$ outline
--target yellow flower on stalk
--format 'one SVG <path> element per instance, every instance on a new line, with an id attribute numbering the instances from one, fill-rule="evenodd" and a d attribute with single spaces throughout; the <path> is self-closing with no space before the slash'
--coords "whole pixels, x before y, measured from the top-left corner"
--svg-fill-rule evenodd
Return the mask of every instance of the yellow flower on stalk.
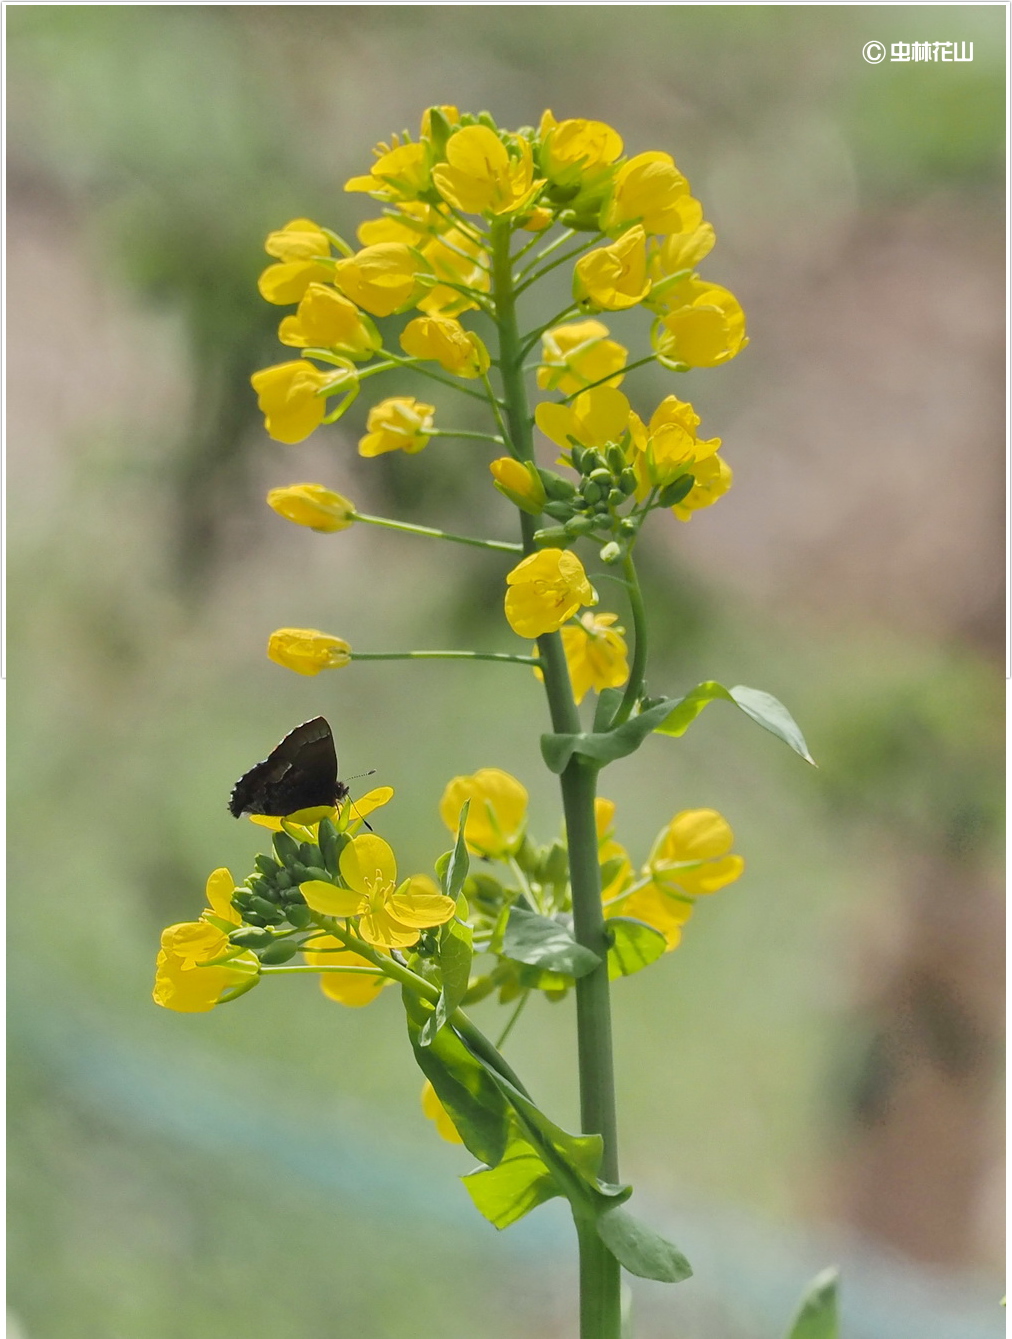
<path id="1" fill-rule="evenodd" d="M 600 221 L 601 230 L 606 233 L 616 233 L 634 224 L 641 224 L 645 232 L 662 235 L 679 229 L 681 219 L 679 203 L 690 194 L 688 181 L 678 170 L 671 156 L 664 152 L 652 151 L 634 156 L 618 169 L 610 194 L 601 212 Z"/>
<path id="2" fill-rule="evenodd" d="M 322 371 L 306 360 L 300 359 L 269 367 L 254 374 L 250 381 L 258 395 L 258 406 L 265 416 L 265 428 L 272 438 L 287 444 L 296 444 L 306 439 L 322 422 L 326 414 L 326 395 L 357 390 L 357 375 L 352 363 Z"/>
<path id="3" fill-rule="evenodd" d="M 604 122 L 582 119 L 568 119 L 557 123 L 551 111 L 545 111 L 539 127 L 540 151 L 539 160 L 543 173 L 554 186 L 571 187 L 578 184 L 582 187 L 587 184 L 587 178 L 602 175 L 622 155 L 623 141 L 615 130 Z"/>
<path id="4" fill-rule="evenodd" d="M 493 859 L 501 859 L 515 852 L 523 842 L 529 793 L 516 778 L 498 768 L 483 768 L 472 775 L 455 777 L 447 784 L 439 804 L 439 815 L 451 834 L 456 835 L 464 804 L 470 802 L 464 832 L 469 852 Z"/>
<path id="5" fill-rule="evenodd" d="M 553 327 L 542 336 L 542 360 L 537 372 L 537 384 L 541 390 L 560 391 L 564 396 L 573 395 L 592 383 L 616 388 L 621 382 L 628 355 L 627 348 L 608 338 L 609 332 L 604 324 L 594 319 Z"/>
<path id="6" fill-rule="evenodd" d="M 508 588 L 505 600 L 505 613 L 511 628 L 520 636 L 530 638 L 557 631 L 581 606 L 595 604 L 597 598 L 579 558 L 569 550 L 547 548 L 526 557 L 506 577 Z"/>
<path id="7" fill-rule="evenodd" d="M 314 629 L 282 628 L 273 632 L 268 641 L 267 656 L 275 663 L 302 675 L 313 676 L 324 670 L 346 666 L 351 661 L 351 649 L 348 643 L 342 639 Z"/>
<path id="8" fill-rule="evenodd" d="M 721 445 L 721 438 L 700 440 L 695 432 L 701 420 L 690 403 L 681 401 L 673 395 L 665 398 L 658 406 L 647 425 L 633 416 L 631 461 L 637 480 L 637 496 L 641 501 L 654 488 L 663 488 L 673 482 L 691 466 L 714 455 Z"/>
<path id="9" fill-rule="evenodd" d="M 308 966 L 335 966 L 373 969 L 373 974 L 354 972 L 321 973 L 319 980 L 322 993 L 328 998 L 348 1007 L 364 1007 L 376 999 L 385 986 L 391 984 L 391 978 L 379 973 L 367 959 L 347 948 L 335 936 L 319 935 L 310 940 L 303 955 Z"/>
<path id="10" fill-rule="evenodd" d="M 501 215 L 518 211 L 531 202 L 544 182 L 534 180 L 531 145 L 520 136 L 510 141 L 515 152 L 511 154 L 502 140 L 488 126 L 476 125 L 462 128 L 451 135 L 446 144 L 446 161 L 433 168 L 432 180 L 443 199 L 463 213 Z"/>
<path id="11" fill-rule="evenodd" d="M 668 951 L 678 946 L 681 936 L 681 927 L 691 916 L 695 898 L 713 893 L 738 879 L 744 870 L 744 862 L 740 856 L 728 854 L 734 840 L 730 824 L 716 811 L 709 808 L 679 812 L 659 835 L 642 872 L 641 886 L 609 910 L 611 914 L 619 914 L 644 921 L 665 934 Z"/>
<path id="12" fill-rule="evenodd" d="M 299 348 L 316 347 L 331 349 L 352 360 L 363 361 L 373 356 L 382 346 L 382 338 L 371 320 L 332 286 L 314 282 L 309 284 L 295 314 L 285 317 L 280 323 L 278 336 L 281 343 Z"/>
<path id="13" fill-rule="evenodd" d="M 456 914 L 456 902 L 441 893 L 433 881 L 425 875 L 415 875 L 398 885 L 396 861 L 393 851 L 384 840 L 371 833 L 354 837 L 343 849 L 340 858 L 341 875 L 347 887 L 341 888 L 318 880 L 299 885 L 307 904 L 320 914 L 341 917 L 358 917 L 358 935 L 370 945 L 386 949 L 409 947 L 418 941 L 420 930 L 445 923 Z"/>
<path id="14" fill-rule="evenodd" d="M 367 421 L 367 434 L 360 440 L 358 450 L 363 457 L 374 457 L 391 451 L 400 450 L 414 455 L 426 446 L 434 430 L 434 406 L 420 402 L 411 397 L 391 397 L 371 408 Z"/>
<path id="15" fill-rule="evenodd" d="M 426 192 L 431 183 L 429 150 L 427 144 L 407 142 L 383 153 L 372 166 L 368 175 L 350 178 L 344 185 L 345 192 L 366 192 L 374 198 L 388 202 L 413 201 Z"/>
<path id="16" fill-rule="evenodd" d="M 363 221 L 356 230 L 357 239 L 365 246 L 394 242 L 417 246 L 435 232 L 445 229 L 449 225 L 444 216 L 433 206 L 418 201 L 398 203 L 395 213 L 387 213 L 377 218 Z"/>
<path id="17" fill-rule="evenodd" d="M 652 340 L 659 359 L 664 365 L 676 368 L 714 367 L 735 357 L 747 344 L 744 313 L 736 298 L 726 289 L 694 277 L 685 278 L 664 289 L 662 297 L 664 313 L 652 332 Z"/>
<path id="18" fill-rule="evenodd" d="M 653 281 L 653 289 L 647 305 L 653 306 L 661 304 L 664 280 L 681 271 L 694 268 L 712 250 L 716 240 L 713 225 L 704 221 L 702 206 L 699 201 L 690 196 L 684 196 L 677 207 L 679 219 L 677 228 L 661 239 L 652 239 L 648 256 L 648 270 Z"/>
<path id="19" fill-rule="evenodd" d="M 552 402 L 541 402 L 535 408 L 535 420 L 538 428 L 557 445 L 569 450 L 574 439 L 583 446 L 601 448 L 620 440 L 631 422 L 630 406 L 627 398 L 622 392 L 607 386 L 600 386 L 581 392 L 569 405 Z"/>
<path id="20" fill-rule="evenodd" d="M 591 251 L 578 259 L 574 270 L 573 289 L 574 299 L 585 309 L 622 310 L 634 306 L 643 300 L 650 291 L 651 282 L 647 272 L 645 231 L 638 224 L 622 234 L 614 243 Z"/>
<path id="21" fill-rule="evenodd" d="M 495 487 L 514 504 L 529 514 L 538 515 L 543 509 L 547 499 L 544 484 L 533 462 L 522 462 L 512 457 L 501 457 L 491 462 L 489 467 L 494 479 Z"/>
<path id="22" fill-rule="evenodd" d="M 560 630 L 575 700 L 579 704 L 590 689 L 599 694 L 605 688 L 623 686 L 629 678 L 628 649 L 623 637 L 624 628 L 614 626 L 618 616 L 612 613 L 596 614 L 587 611 L 574 623 L 568 623 Z"/>
<path id="23" fill-rule="evenodd" d="M 419 251 L 405 243 L 389 242 L 365 247 L 352 257 L 337 261 L 334 267 L 334 280 L 345 295 L 372 315 L 382 317 L 406 310 L 426 291 L 418 276 L 428 274 L 428 268 Z"/>
<path id="24" fill-rule="evenodd" d="M 445 371 L 466 379 L 475 379 L 487 371 L 490 365 L 490 357 L 482 340 L 475 334 L 464 329 L 457 320 L 446 316 L 420 316 L 409 322 L 400 336 L 401 346 L 410 356 L 425 360 L 436 360 Z"/>
<path id="25" fill-rule="evenodd" d="M 271 489 L 266 498 L 268 505 L 280 515 L 292 522 L 319 532 L 336 532 L 348 528 L 354 521 L 356 514 L 354 505 L 345 498 L 320 484 L 304 483 Z"/>
<path id="26" fill-rule="evenodd" d="M 434 1122 L 437 1132 L 447 1143 L 462 1145 L 464 1142 L 443 1105 L 436 1094 L 430 1082 L 426 1080 L 423 1086 L 421 1094 L 421 1107 L 426 1117 Z"/>
<path id="27" fill-rule="evenodd" d="M 711 505 L 729 491 L 733 481 L 733 471 L 719 455 L 713 455 L 692 466 L 692 471 L 695 481 L 694 486 L 682 500 L 670 508 L 675 516 L 681 521 L 690 521 L 694 512 Z"/>
<path id="28" fill-rule="evenodd" d="M 332 266 L 321 264 L 320 258 L 330 258 L 331 246 L 328 237 L 311 219 L 298 218 L 269 234 L 264 249 L 282 263 L 269 266 L 260 276 L 258 282 L 259 291 L 266 300 L 277 305 L 284 305 L 301 300 L 310 283 L 327 281 L 333 276 Z"/>
<path id="29" fill-rule="evenodd" d="M 205 1012 L 214 1007 L 224 990 L 241 982 L 260 969 L 254 954 L 248 953 L 237 954 L 229 964 L 205 966 L 233 951 L 226 930 L 208 920 L 208 916 L 234 927 L 241 925 L 241 918 L 232 905 L 234 881 L 228 868 L 219 868 L 212 872 L 206 883 L 206 897 L 209 904 L 200 921 L 180 923 L 168 927 L 162 932 L 152 999 L 159 1005 L 180 1012 Z"/>

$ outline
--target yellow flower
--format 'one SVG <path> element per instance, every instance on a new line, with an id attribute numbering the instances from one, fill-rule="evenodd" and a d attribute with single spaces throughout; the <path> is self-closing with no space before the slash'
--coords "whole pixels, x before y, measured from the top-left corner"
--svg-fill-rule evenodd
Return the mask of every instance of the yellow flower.
<path id="1" fill-rule="evenodd" d="M 692 471 L 695 481 L 693 488 L 682 500 L 671 508 L 677 518 L 684 521 L 689 521 L 695 511 L 710 506 L 729 490 L 733 481 L 733 472 L 723 459 L 715 454 L 693 466 Z"/>
<path id="2" fill-rule="evenodd" d="M 552 210 L 543 206 L 538 206 L 532 210 L 521 225 L 525 231 L 536 233 L 543 231 L 552 225 L 554 218 Z"/>
<path id="3" fill-rule="evenodd" d="M 595 828 L 600 843 L 610 836 L 616 808 L 615 802 L 598 795 L 594 800 Z"/>
<path id="4" fill-rule="evenodd" d="M 269 639 L 267 651 L 268 657 L 275 663 L 307 676 L 315 675 L 325 669 L 339 668 L 348 664 L 351 659 L 351 648 L 346 641 L 314 629 L 281 628 L 272 633 Z"/>
<path id="5" fill-rule="evenodd" d="M 619 232 L 633 224 L 641 224 L 646 233 L 667 234 L 680 228 L 680 201 L 689 194 L 689 185 L 669 154 L 653 151 L 636 155 L 625 163 L 617 172 L 610 195 L 601 213 L 600 226 L 605 233 Z"/>
<path id="6" fill-rule="evenodd" d="M 581 606 L 596 603 L 596 595 L 588 580 L 580 559 L 572 551 L 548 548 L 525 557 L 506 577 L 508 588 L 505 600 L 506 617 L 513 630 L 520 636 L 530 638 L 557 631 Z"/>
<path id="7" fill-rule="evenodd" d="M 291 521 L 319 532 L 335 532 L 350 527 L 356 516 L 354 505 L 345 498 L 320 484 L 302 483 L 273 489 L 268 492 L 266 501 L 278 514 Z"/>
<path id="8" fill-rule="evenodd" d="M 341 806 L 317 806 L 297 811 L 285 816 L 248 814 L 249 821 L 275 832 L 285 830 L 301 842 L 318 843 L 319 822 L 325 817 L 331 818 L 340 832 L 346 830 L 353 824 L 360 822 L 375 810 L 389 802 L 394 794 L 393 788 L 385 786 L 375 788 L 362 797 L 346 799 Z"/>
<path id="9" fill-rule="evenodd" d="M 535 408 L 535 420 L 539 429 L 554 442 L 568 450 L 573 438 L 583 446 L 600 448 L 619 441 L 630 424 L 630 407 L 628 399 L 621 391 L 602 385 L 580 393 L 570 405 L 550 402 L 540 402 Z"/>
<path id="10" fill-rule="evenodd" d="M 612 913 L 644 920 L 665 934 L 669 952 L 680 942 L 682 925 L 691 917 L 694 898 L 715 892 L 739 878 L 745 868 L 743 858 L 728 853 L 734 841 L 731 828 L 719 813 L 710 808 L 679 812 L 659 835 L 643 870 L 644 885 L 619 903 L 620 910 Z"/>
<path id="11" fill-rule="evenodd" d="M 490 367 L 489 353 L 479 336 L 465 330 L 456 319 L 438 315 L 418 317 L 409 322 L 400 336 L 401 346 L 410 356 L 425 360 L 436 360 L 446 372 L 468 379 L 478 378 Z"/>
<path id="12" fill-rule="evenodd" d="M 398 203 L 395 213 L 387 213 L 377 218 L 365 221 L 358 226 L 356 234 L 363 246 L 394 242 L 415 246 L 432 233 L 448 227 L 446 218 L 433 206 L 418 201 Z"/>
<path id="13" fill-rule="evenodd" d="M 430 182 L 429 150 L 426 144 L 409 142 L 391 149 L 379 157 L 366 176 L 353 177 L 346 182 L 344 188 L 345 192 L 365 192 L 377 199 L 391 202 L 415 200 L 429 188 Z"/>
<path id="14" fill-rule="evenodd" d="M 303 261 L 322 256 L 330 256 L 330 241 L 319 225 L 307 218 L 296 218 L 285 225 L 282 229 L 271 232 L 266 239 L 265 249 L 268 254 L 283 262 Z"/>
<path id="15" fill-rule="evenodd" d="M 250 380 L 258 396 L 258 406 L 264 414 L 266 430 L 273 439 L 289 444 L 295 444 L 304 440 L 321 424 L 326 412 L 326 395 L 357 387 L 354 365 L 323 372 L 307 361 L 300 359 L 269 367 L 254 374 Z"/>
<path id="16" fill-rule="evenodd" d="M 635 306 L 649 293 L 651 282 L 647 274 L 646 259 L 646 238 L 643 226 L 636 226 L 625 232 L 612 244 L 589 252 L 577 260 L 574 271 L 573 290 L 575 300 L 585 308 L 620 310 Z"/>
<path id="17" fill-rule="evenodd" d="M 440 1136 L 447 1142 L 454 1144 L 463 1144 L 463 1140 L 435 1092 L 430 1082 L 426 1080 L 423 1086 L 421 1094 L 421 1106 L 426 1117 L 433 1121 Z"/>
<path id="18" fill-rule="evenodd" d="M 370 410 L 367 422 L 367 433 L 359 442 L 359 454 L 365 457 L 373 457 L 395 450 L 401 450 L 408 454 L 418 453 L 426 446 L 434 429 L 434 406 L 420 402 L 411 397 L 393 397 L 379 403 Z"/>
<path id="19" fill-rule="evenodd" d="M 544 485 L 533 462 L 522 462 L 512 457 L 502 457 L 491 462 L 489 467 L 497 489 L 517 506 L 529 514 L 537 515 L 543 510 L 547 497 Z"/>
<path id="20" fill-rule="evenodd" d="M 605 123 L 586 119 L 569 119 L 558 123 L 550 111 L 545 111 L 539 128 L 541 169 L 552 184 L 567 187 L 585 183 L 586 179 L 609 167 L 622 153 L 623 141 L 616 131 Z"/>
<path id="21" fill-rule="evenodd" d="M 659 358 L 664 364 L 675 368 L 714 367 L 734 357 L 747 343 L 744 313 L 736 298 L 726 289 L 692 276 L 679 281 L 663 291 L 664 314 L 653 332 L 653 342 Z"/>
<path id="22" fill-rule="evenodd" d="M 716 240 L 712 225 L 704 221 L 702 206 L 699 201 L 690 196 L 684 196 L 677 206 L 678 226 L 661 240 L 654 239 L 651 244 L 648 267 L 654 286 L 648 305 L 652 305 L 659 299 L 658 288 L 663 292 L 663 281 L 678 272 L 693 268 L 712 250 Z"/>
<path id="23" fill-rule="evenodd" d="M 720 438 L 704 440 L 698 439 L 696 431 L 700 421 L 691 404 L 678 400 L 673 394 L 662 401 L 645 427 L 637 418 L 632 426 L 632 466 L 637 478 L 637 497 L 641 500 L 654 488 L 663 488 L 686 472 L 686 467 L 713 456 L 722 443 Z"/>
<path id="24" fill-rule="evenodd" d="M 322 993 L 330 999 L 349 1007 L 362 1007 L 372 1002 L 385 987 L 392 982 L 390 978 L 376 971 L 373 976 L 355 972 L 343 973 L 322 973 L 319 979 Z M 373 964 L 355 952 L 344 947 L 339 939 L 328 935 L 313 937 L 304 953 L 306 964 L 313 966 L 335 966 L 372 968 Z"/>
<path id="25" fill-rule="evenodd" d="M 420 251 L 437 277 L 445 281 L 432 287 L 415 305 L 424 313 L 456 316 L 467 310 L 477 308 L 478 302 L 452 285 L 464 286 L 483 293 L 490 289 L 490 276 L 486 265 L 482 263 L 483 252 L 480 244 L 457 228 L 452 228 L 431 237 L 420 246 Z"/>
<path id="26" fill-rule="evenodd" d="M 408 309 L 426 290 L 417 276 L 428 273 L 425 261 L 414 247 L 403 243 L 389 242 L 365 247 L 354 256 L 337 262 L 334 268 L 335 282 L 347 297 L 373 315 L 382 317 Z"/>
<path id="27" fill-rule="evenodd" d="M 541 390 L 558 391 L 567 396 L 575 394 L 591 383 L 617 388 L 622 381 L 628 353 L 625 347 L 607 338 L 609 332 L 606 326 L 594 319 L 554 327 L 542 336 L 542 360 L 537 372 L 537 384 Z"/>
<path id="28" fill-rule="evenodd" d="M 265 246 L 266 251 L 282 262 L 270 266 L 260 275 L 258 286 L 262 296 L 271 303 L 282 305 L 300 301 L 310 283 L 328 281 L 332 276 L 332 266 L 320 264 L 320 258 L 330 258 L 330 240 L 312 220 L 300 218 L 291 221 L 282 228 L 269 234 Z"/>
<path id="29" fill-rule="evenodd" d="M 212 872 L 206 883 L 206 897 L 209 904 L 200 921 L 174 924 L 162 932 L 152 999 L 159 1005 L 180 1012 L 204 1012 L 213 1008 L 224 990 L 241 982 L 260 970 L 256 956 L 248 952 L 235 955 L 228 964 L 206 966 L 233 951 L 226 932 L 205 918 L 209 916 L 235 927 L 241 925 L 241 918 L 232 905 L 234 881 L 228 868 L 219 868 Z"/>
<path id="30" fill-rule="evenodd" d="M 445 923 L 455 916 L 456 902 L 443 895 L 432 880 L 424 875 L 413 876 L 398 886 L 396 861 L 391 846 L 374 834 L 364 834 L 353 838 L 340 855 L 340 870 L 348 890 L 333 889 L 335 893 L 345 892 L 349 899 L 357 894 L 360 901 L 356 912 L 323 912 L 323 914 L 359 915 L 358 933 L 368 944 L 387 949 L 408 947 L 417 942 L 420 930 Z M 323 910 L 303 888 L 307 903 L 315 910 Z"/>
<path id="31" fill-rule="evenodd" d="M 605 688 L 622 686 L 629 678 L 628 649 L 622 635 L 624 628 L 614 626 L 618 616 L 611 613 L 595 614 L 587 612 L 575 623 L 568 623 L 560 630 L 575 700 L 579 704 L 590 689 L 599 693 Z"/>
<path id="32" fill-rule="evenodd" d="M 321 347 L 335 350 L 350 359 L 363 361 L 369 358 L 382 347 L 382 339 L 372 322 L 351 302 L 331 286 L 313 282 L 309 284 L 295 315 L 284 317 L 279 328 L 279 340 L 284 344 L 295 347 Z"/>
<path id="33" fill-rule="evenodd" d="M 451 135 L 446 144 L 446 162 L 438 164 L 432 171 L 433 182 L 442 197 L 452 206 L 465 213 L 501 215 L 519 210 L 531 202 L 544 182 L 533 180 L 533 163 L 531 145 L 523 137 L 511 140 L 515 153 L 511 155 L 502 140 L 487 126 L 477 125 L 462 128 Z"/>
<path id="34" fill-rule="evenodd" d="M 470 853 L 493 858 L 502 858 L 514 852 L 523 841 L 529 793 L 516 778 L 498 768 L 483 768 L 472 775 L 455 777 L 447 785 L 439 803 L 439 815 L 453 836 L 457 833 L 461 812 L 466 802 L 470 802 L 465 828 L 465 840 Z"/>

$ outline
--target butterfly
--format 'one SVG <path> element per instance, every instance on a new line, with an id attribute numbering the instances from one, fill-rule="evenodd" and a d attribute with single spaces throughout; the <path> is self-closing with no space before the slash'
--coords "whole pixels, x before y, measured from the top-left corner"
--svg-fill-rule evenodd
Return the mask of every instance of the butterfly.
<path id="1" fill-rule="evenodd" d="M 331 727 L 324 717 L 316 717 L 299 725 L 283 738 L 264 761 L 259 762 L 237 781 L 231 793 L 228 808 L 236 819 L 245 813 L 284 817 L 299 810 L 339 804 L 349 795 L 349 787 L 338 779 L 338 761 Z"/>

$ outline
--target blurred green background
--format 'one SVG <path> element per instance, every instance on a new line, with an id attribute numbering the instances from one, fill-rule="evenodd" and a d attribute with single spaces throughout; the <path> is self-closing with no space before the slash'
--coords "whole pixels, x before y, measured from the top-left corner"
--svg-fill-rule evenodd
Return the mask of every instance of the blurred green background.
<path id="1" fill-rule="evenodd" d="M 370 204 L 340 189 L 380 141 L 435 102 L 489 110 L 507 127 L 536 122 L 542 109 L 614 123 L 630 150 L 672 151 L 719 235 L 703 273 L 735 290 L 749 317 L 752 346 L 723 371 L 632 373 L 626 386 L 641 411 L 672 390 L 694 402 L 737 473 L 734 491 L 687 526 L 660 522 L 643 547 L 655 643 L 651 691 L 674 692 L 707 677 L 766 688 L 790 705 L 820 763 L 818 773 L 718 703 L 680 741 L 658 740 L 604 774 L 622 840 L 638 858 L 676 810 L 713 804 L 732 821 L 747 877 L 699 910 L 677 955 L 615 989 L 623 1162 L 645 1213 L 676 1238 L 697 1268 L 687 1284 L 635 1286 L 639 1339 L 762 1339 L 779 1334 L 806 1277 L 841 1262 L 848 1339 L 983 1339 L 1000 1334 L 1001 741 L 1003 6 L 206 7 L 12 6 L 9 10 L 9 733 L 12 1334 L 22 1339 L 184 1339 L 223 1336 L 572 1336 L 575 1255 L 564 1211 L 550 1205 L 501 1236 L 477 1217 L 456 1177 L 470 1165 L 424 1121 L 397 1000 L 343 1011 L 304 979 L 272 985 L 208 1016 L 173 1016 L 149 1002 L 159 929 L 196 914 L 211 867 L 246 873 L 259 839 L 225 811 L 230 784 L 297 722 L 322 711 L 335 724 L 344 776 L 372 768 L 398 792 L 381 825 L 406 867 L 425 868 L 446 844 L 435 806 L 449 776 L 496 764 L 527 784 L 542 839 L 557 829 L 559 802 L 536 749 L 544 708 L 535 680 L 509 667 L 365 665 L 307 680 L 271 666 L 262 649 L 275 626 L 322 626 L 363 649 L 511 645 L 501 616 L 502 562 L 362 528 L 326 537 L 288 526 L 262 504 L 268 486 L 316 479 L 351 495 L 363 509 L 473 532 L 510 533 L 475 443 L 434 444 L 420 457 L 360 461 L 353 448 L 368 405 L 294 449 L 266 439 L 247 377 L 284 355 L 256 286 L 265 232 L 304 214 L 350 235 Z M 530 1009 L 509 1043 L 514 1062 L 561 1123 L 576 1124 L 572 1002 Z M 868 41 L 973 41 L 972 64 L 865 64 L 860 48 Z M 528 314 L 532 327 L 563 304 L 560 273 Z M 611 323 L 621 337 L 644 338 L 633 317 Z M 421 393 L 409 377 L 382 390 Z"/>

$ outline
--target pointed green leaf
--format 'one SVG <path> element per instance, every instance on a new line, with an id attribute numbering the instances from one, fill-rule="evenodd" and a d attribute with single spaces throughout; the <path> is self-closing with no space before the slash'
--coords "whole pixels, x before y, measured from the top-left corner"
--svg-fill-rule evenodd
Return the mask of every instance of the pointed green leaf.
<path id="1" fill-rule="evenodd" d="M 679 737 L 712 700 L 725 700 L 731 702 L 760 725 L 785 742 L 806 761 L 815 765 L 802 733 L 790 714 L 780 701 L 764 691 L 740 685 L 729 689 L 715 681 L 704 681 L 676 703 L 669 705 L 670 709 L 667 715 L 656 729 L 657 733 Z"/>
<path id="2" fill-rule="evenodd" d="M 599 695 L 594 717 L 593 728 L 595 732 L 602 732 L 608 729 L 623 698 L 623 690 L 619 688 L 604 688 Z"/>
<path id="3" fill-rule="evenodd" d="M 813 1280 L 806 1291 L 792 1325 L 787 1332 L 786 1339 L 838 1339 L 839 1330 L 838 1313 L 838 1292 L 839 1274 L 834 1267 L 822 1272 Z"/>
<path id="4" fill-rule="evenodd" d="M 446 867 L 441 873 L 444 894 L 455 900 L 461 891 L 469 869 L 469 859 L 464 836 L 464 831 L 470 804 L 469 799 L 463 806 L 459 820 L 456 842 Z"/>
<path id="5" fill-rule="evenodd" d="M 532 966 L 574 977 L 584 976 L 598 966 L 601 960 L 594 952 L 578 943 L 568 928 L 555 920 L 514 906 L 511 910 L 503 939 L 502 952 L 505 957 Z"/>
<path id="6" fill-rule="evenodd" d="M 597 1221 L 597 1232 L 601 1239 L 624 1268 L 637 1276 L 664 1282 L 676 1283 L 692 1276 L 691 1266 L 678 1249 L 622 1208 L 612 1208 L 601 1214 Z"/>
<path id="7" fill-rule="evenodd" d="M 461 1003 L 467 991 L 471 967 L 473 931 L 471 926 L 455 918 L 441 927 L 439 946 L 437 958 L 442 978 L 441 992 L 435 1011 L 427 1020 L 419 1035 L 419 1045 L 428 1046 L 434 1037 Z"/>
<path id="8" fill-rule="evenodd" d="M 609 979 L 631 975 L 652 963 L 662 956 L 667 946 L 665 937 L 661 932 L 644 922 L 630 918 L 614 917 L 605 921 L 613 939 L 608 952 Z"/>
<path id="9" fill-rule="evenodd" d="M 444 1027 L 437 1032 L 428 1046 L 421 1045 L 420 1033 L 432 1011 L 407 989 L 402 992 L 409 1034 L 416 1061 L 438 1096 L 470 1152 L 484 1163 L 495 1166 L 503 1155 L 510 1135 L 510 1108 L 500 1088 L 486 1067 L 478 1061 L 450 1028 Z"/>

